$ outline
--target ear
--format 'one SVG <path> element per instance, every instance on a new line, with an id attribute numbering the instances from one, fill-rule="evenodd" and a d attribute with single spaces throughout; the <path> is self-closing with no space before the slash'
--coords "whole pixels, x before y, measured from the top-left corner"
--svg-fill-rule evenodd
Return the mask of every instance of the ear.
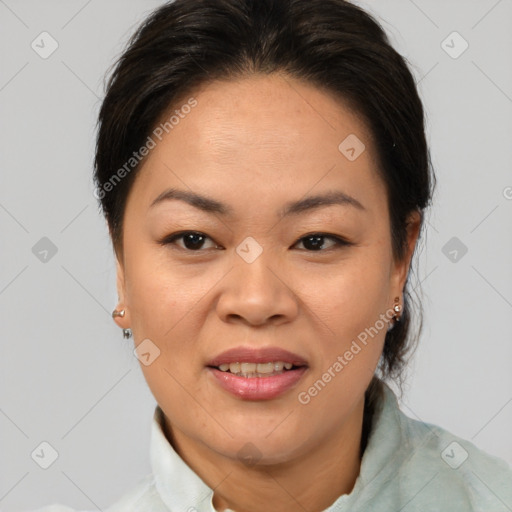
<path id="1" fill-rule="evenodd" d="M 404 256 L 401 261 L 395 263 L 392 288 L 394 293 L 393 297 L 401 296 L 403 291 L 409 270 L 412 257 L 418 238 L 421 226 L 422 216 L 421 212 L 415 210 L 409 214 L 406 223 L 407 235 L 407 239 L 406 243 L 407 247 Z"/>
<path id="2" fill-rule="evenodd" d="M 123 263 L 120 259 L 118 254 L 116 254 L 116 272 L 117 276 L 116 279 L 118 298 L 118 303 L 116 307 L 117 310 L 125 310 L 125 315 L 122 317 L 118 316 L 114 318 L 115 321 L 119 327 L 123 328 L 127 328 L 130 326 L 129 313 L 125 298 L 126 297 L 125 280 L 125 271 Z"/>

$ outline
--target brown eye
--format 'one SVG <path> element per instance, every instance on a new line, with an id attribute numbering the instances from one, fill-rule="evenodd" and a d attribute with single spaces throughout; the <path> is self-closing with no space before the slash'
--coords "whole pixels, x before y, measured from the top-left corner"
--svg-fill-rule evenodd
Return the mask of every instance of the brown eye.
<path id="1" fill-rule="evenodd" d="M 173 234 L 163 239 L 159 243 L 163 245 L 168 245 L 172 244 L 177 245 L 175 242 L 181 239 L 183 240 L 183 245 L 178 245 L 178 247 L 186 250 L 193 251 L 197 251 L 204 248 L 205 240 L 211 240 L 211 238 L 201 232 L 187 231 Z M 214 248 L 218 246 L 215 243 Z"/>
<path id="2" fill-rule="evenodd" d="M 163 246 L 174 245 L 183 250 L 194 252 L 200 252 L 202 249 L 215 248 L 219 247 L 211 238 L 203 233 L 194 231 L 182 231 L 184 232 L 175 233 L 166 237 L 158 242 Z M 325 252 L 339 247 L 353 245 L 350 242 L 337 236 L 320 233 L 314 233 L 302 237 L 295 245 L 302 243 L 306 251 L 311 252 Z M 211 241 L 212 247 L 204 247 L 207 240 Z M 326 246 L 326 240 L 332 242 Z M 175 243 L 179 240 L 183 242 L 180 244 Z"/>
<path id="3" fill-rule="evenodd" d="M 298 243 L 303 243 L 304 247 L 309 251 L 319 251 L 332 249 L 341 246 L 348 246 L 352 244 L 347 241 L 337 236 L 318 233 L 314 233 L 301 238 Z M 330 240 L 333 242 L 331 246 L 324 248 L 325 240 Z"/>

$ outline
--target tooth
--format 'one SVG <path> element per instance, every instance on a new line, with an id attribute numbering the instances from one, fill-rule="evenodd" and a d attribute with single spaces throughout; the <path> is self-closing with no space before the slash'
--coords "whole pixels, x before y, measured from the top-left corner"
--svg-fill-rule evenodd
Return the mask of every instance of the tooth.
<path id="1" fill-rule="evenodd" d="M 274 374 L 279 374 L 283 372 L 283 369 L 289 370 L 293 367 L 293 363 L 278 361 L 262 363 L 239 362 L 231 363 L 223 363 L 218 367 L 221 371 L 225 372 L 229 371 L 234 374 L 246 377 L 259 377 Z"/>
<path id="2" fill-rule="evenodd" d="M 243 373 L 248 373 L 255 372 L 256 370 L 256 363 L 241 363 L 240 366 L 240 371 Z"/>
<path id="3" fill-rule="evenodd" d="M 237 363 L 231 363 L 229 366 L 229 371 L 232 373 L 239 373 L 240 371 L 240 366 L 241 366 L 239 362 L 235 362 Z"/>
<path id="4" fill-rule="evenodd" d="M 278 372 L 273 372 L 269 374 L 260 373 L 256 372 L 246 372 L 248 373 L 241 372 L 237 374 L 236 375 L 240 377 L 249 378 L 264 378 L 268 376 L 269 375 L 278 375 L 283 373 L 283 370 L 282 370 Z"/>
<path id="5" fill-rule="evenodd" d="M 274 362 L 273 365 L 274 371 L 279 372 L 283 370 L 284 364 L 283 362 L 277 361 L 279 362 Z"/>
<path id="6" fill-rule="evenodd" d="M 274 363 L 270 362 L 268 363 L 261 363 L 257 364 L 256 371 L 259 373 L 267 374 L 268 373 L 272 373 L 274 370 Z"/>

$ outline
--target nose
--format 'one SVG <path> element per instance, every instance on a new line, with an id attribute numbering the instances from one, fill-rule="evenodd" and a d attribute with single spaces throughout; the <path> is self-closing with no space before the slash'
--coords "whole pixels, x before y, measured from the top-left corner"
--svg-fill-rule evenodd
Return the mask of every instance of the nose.
<path id="1" fill-rule="evenodd" d="M 217 302 L 217 313 L 224 322 L 239 322 L 254 326 L 259 326 L 269 323 L 276 325 L 292 321 L 298 315 L 299 301 L 283 271 L 269 266 L 268 260 L 262 255 L 251 263 L 241 262 L 228 274 L 223 282 L 224 286 Z"/>

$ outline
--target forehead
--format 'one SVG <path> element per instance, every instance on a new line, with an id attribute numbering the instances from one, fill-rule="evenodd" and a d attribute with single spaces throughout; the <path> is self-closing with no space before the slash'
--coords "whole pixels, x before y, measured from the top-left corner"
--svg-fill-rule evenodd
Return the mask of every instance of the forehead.
<path id="1" fill-rule="evenodd" d="M 234 81 L 219 81 L 204 85 L 195 95 L 198 104 L 190 114 L 190 123 L 186 116 L 173 131 L 186 130 L 190 144 L 207 151 L 219 160 L 234 158 L 242 152 L 261 149 L 265 156 L 273 156 L 292 161 L 300 158 L 302 154 L 320 153 L 327 150 L 329 154 L 339 156 L 338 147 L 341 137 L 354 133 L 369 142 L 370 134 L 361 117 L 344 102 L 316 87 L 281 74 L 257 75 Z"/>
<path id="2" fill-rule="evenodd" d="M 138 198 L 147 207 L 168 187 L 178 187 L 211 196 L 231 196 L 235 201 L 248 192 L 252 196 L 296 197 L 341 186 L 347 194 L 362 197 L 382 192 L 382 184 L 377 170 L 371 134 L 361 117 L 340 100 L 316 87 L 283 75 L 257 75 L 234 81 L 222 81 L 206 84 L 172 107 L 159 121 L 161 138 L 153 137 L 156 143 L 143 164 L 133 188 Z M 191 97 L 196 102 L 194 108 L 181 108 Z M 165 123 L 174 115 L 174 124 Z"/>

